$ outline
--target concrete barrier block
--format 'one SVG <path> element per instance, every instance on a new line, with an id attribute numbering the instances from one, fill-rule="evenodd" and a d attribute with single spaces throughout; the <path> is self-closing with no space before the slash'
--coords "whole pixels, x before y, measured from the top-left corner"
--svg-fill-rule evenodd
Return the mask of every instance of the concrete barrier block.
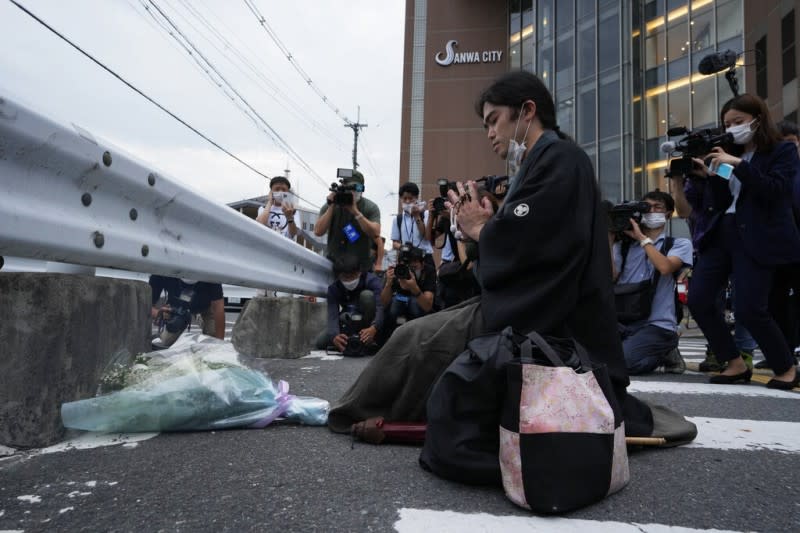
<path id="1" fill-rule="evenodd" d="M 62 403 L 93 396 L 103 371 L 112 356 L 123 349 L 133 354 L 148 351 L 151 326 L 149 315 L 151 292 L 148 284 L 137 281 L 69 274 L 39 273 L 0 273 L 0 444 L 18 448 L 40 447 L 56 443 L 64 434 L 60 413 Z"/>
<path id="2" fill-rule="evenodd" d="M 250 300 L 239 316 L 234 326 L 231 339 L 236 350 L 243 354 L 260 358 L 298 358 L 307 355 L 313 347 L 314 339 L 326 326 L 326 304 L 309 302 L 305 299 L 289 297 L 259 297 Z"/>

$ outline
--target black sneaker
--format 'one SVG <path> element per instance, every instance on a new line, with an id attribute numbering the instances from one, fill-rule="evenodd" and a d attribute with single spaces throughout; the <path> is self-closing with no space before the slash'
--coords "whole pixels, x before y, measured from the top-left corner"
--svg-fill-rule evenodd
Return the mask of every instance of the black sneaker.
<path id="1" fill-rule="evenodd" d="M 668 353 L 664 360 L 664 373 L 681 374 L 686 371 L 686 364 L 678 348 L 676 347 Z"/>

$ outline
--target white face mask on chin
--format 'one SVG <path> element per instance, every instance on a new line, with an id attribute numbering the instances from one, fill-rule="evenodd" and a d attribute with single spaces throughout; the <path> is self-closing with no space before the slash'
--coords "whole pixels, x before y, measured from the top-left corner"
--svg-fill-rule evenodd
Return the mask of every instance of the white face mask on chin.
<path id="1" fill-rule="evenodd" d="M 516 140 L 519 124 L 524 108 L 524 103 L 522 104 L 515 128 L 514 137 L 509 142 L 507 158 L 508 175 L 514 177 L 517 173 L 522 162 L 525 152 L 527 148 L 524 139 L 527 135 L 531 123 L 529 122 L 524 134 L 522 143 L 518 143 Z"/>

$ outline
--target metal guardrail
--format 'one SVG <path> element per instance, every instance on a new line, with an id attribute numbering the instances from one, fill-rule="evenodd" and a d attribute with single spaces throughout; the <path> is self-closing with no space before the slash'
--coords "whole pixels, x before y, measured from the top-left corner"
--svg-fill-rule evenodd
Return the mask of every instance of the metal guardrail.
<path id="1" fill-rule="evenodd" d="M 5 97 L 0 89 L 0 255 L 6 255 L 165 275 L 258 288 L 274 289 L 303 294 L 323 295 L 332 278 L 331 262 L 226 206 L 208 199 L 77 126 L 64 127 Z"/>

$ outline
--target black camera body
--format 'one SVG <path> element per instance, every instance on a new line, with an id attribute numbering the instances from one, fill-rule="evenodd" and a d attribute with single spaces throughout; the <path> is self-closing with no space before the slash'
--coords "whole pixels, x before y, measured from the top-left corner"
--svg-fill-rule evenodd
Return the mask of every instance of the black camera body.
<path id="1" fill-rule="evenodd" d="M 358 183 L 349 183 L 345 184 L 344 182 L 337 183 L 333 182 L 329 190 L 334 193 L 333 204 L 340 206 L 348 206 L 353 204 L 353 193 L 363 191 L 363 186 Z"/>
<path id="2" fill-rule="evenodd" d="M 162 317 L 164 328 L 170 333 L 180 333 L 186 329 L 191 322 L 192 316 L 188 307 L 180 306 L 175 307 L 171 307 L 169 311 L 164 310 Z"/>
<path id="3" fill-rule="evenodd" d="M 684 127 L 668 129 L 667 136 L 673 136 L 684 135 L 684 137 L 676 142 L 671 154 L 680 153 L 680 157 L 671 160 L 667 176 L 669 177 L 690 174 L 693 168 L 692 158 L 701 158 L 710 153 L 712 149 L 733 143 L 733 136 L 722 128 L 716 128 L 691 131 Z"/>
<path id="4" fill-rule="evenodd" d="M 637 201 L 633 202 L 625 202 L 611 207 L 608 212 L 609 222 L 609 231 L 622 236 L 624 231 L 633 229 L 630 220 L 632 219 L 640 224 L 644 214 L 651 211 L 651 205 L 643 201 Z"/>
<path id="5" fill-rule="evenodd" d="M 361 357 L 367 355 L 366 345 L 360 340 L 360 331 L 362 328 L 362 323 L 363 319 L 362 315 L 353 308 L 349 308 L 340 314 L 340 331 L 347 336 L 347 342 L 342 355 L 346 357 Z"/>
<path id="6" fill-rule="evenodd" d="M 409 243 L 404 243 L 398 251 L 397 258 L 397 262 L 395 266 L 395 278 L 407 280 L 411 278 L 410 262 L 415 259 L 421 260 L 424 259 L 424 252 L 420 249 L 415 247 Z"/>

